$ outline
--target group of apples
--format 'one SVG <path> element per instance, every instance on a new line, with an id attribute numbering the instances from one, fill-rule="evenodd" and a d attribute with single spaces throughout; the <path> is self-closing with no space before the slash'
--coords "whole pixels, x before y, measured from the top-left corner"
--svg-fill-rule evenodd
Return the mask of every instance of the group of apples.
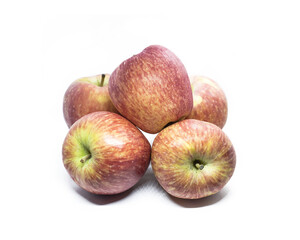
<path id="1" fill-rule="evenodd" d="M 107 195 L 121 193 L 131 188 L 139 181 L 146 171 L 150 162 L 155 176 L 163 189 L 173 196 L 186 199 L 197 199 L 214 194 L 221 190 L 231 177 L 235 169 L 236 159 L 235 151 L 231 142 L 221 129 L 225 125 L 227 118 L 227 101 L 224 93 L 218 84 L 209 78 L 197 76 L 189 77 L 184 66 L 177 56 L 165 47 L 154 45 L 146 48 L 140 53 L 131 57 L 120 64 L 111 75 L 105 74 L 79 79 L 72 83 L 65 93 L 63 107 L 64 116 L 67 124 L 70 129 L 63 143 L 63 162 L 66 169 L 74 181 L 82 188 L 92 193 Z M 154 140 L 152 147 L 140 129 L 151 134 L 158 133 Z"/>

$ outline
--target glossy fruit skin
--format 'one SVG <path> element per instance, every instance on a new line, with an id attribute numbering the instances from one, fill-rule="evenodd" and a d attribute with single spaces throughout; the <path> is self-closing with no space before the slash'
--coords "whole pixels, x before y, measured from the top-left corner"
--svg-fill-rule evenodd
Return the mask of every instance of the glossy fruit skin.
<path id="1" fill-rule="evenodd" d="M 234 148 L 229 139 L 221 129 L 215 125 L 207 122 L 192 119 L 188 119 L 176 123 L 162 130 L 156 137 L 153 143 L 151 155 L 151 163 L 153 171 L 160 185 L 171 195 L 179 198 L 188 199 L 199 199 L 219 192 L 229 180 L 233 174 L 236 163 L 236 156 Z"/>
<path id="2" fill-rule="evenodd" d="M 142 130 L 149 133 L 157 133 L 169 123 L 178 121 L 183 119 L 189 115 L 192 109 L 193 105 L 192 91 L 188 75 L 184 66 L 177 56 L 165 47 L 154 45 L 148 47 L 138 54 L 126 60 L 115 69 L 110 78 L 109 85 L 109 93 L 112 101 L 117 110 L 125 117 Z"/>
<path id="3" fill-rule="evenodd" d="M 193 107 L 192 111 L 186 119 L 195 119 L 212 123 L 216 125 L 221 128 L 223 128 L 227 120 L 228 110 L 228 106 L 226 97 L 224 92 L 218 84 L 210 78 L 202 76 L 191 76 L 190 79 L 192 88 L 193 96 Z"/>
<path id="4" fill-rule="evenodd" d="M 151 147 L 148 141 L 140 131 L 131 123 L 120 115 L 114 113 L 102 111 L 93 113 L 86 115 L 74 123 L 70 129 L 64 141 L 62 155 L 65 168 L 75 182 L 82 188 L 91 193 L 107 195 L 120 193 L 126 191 L 137 183 L 144 174 L 149 165 L 150 159 Z M 91 158 L 83 162 L 82 159 L 90 153 Z"/>
<path id="5" fill-rule="evenodd" d="M 118 112 L 112 103 L 108 91 L 108 86 L 109 74 L 102 74 L 94 76 L 81 78 L 73 82 L 69 87 L 65 93 L 64 97 L 63 106 L 63 111 L 65 120 L 69 128 L 79 119 L 84 116 L 90 113 L 100 111 L 107 111 L 111 112 L 118 113 Z M 100 86 L 102 78 L 103 79 L 102 86 Z"/>

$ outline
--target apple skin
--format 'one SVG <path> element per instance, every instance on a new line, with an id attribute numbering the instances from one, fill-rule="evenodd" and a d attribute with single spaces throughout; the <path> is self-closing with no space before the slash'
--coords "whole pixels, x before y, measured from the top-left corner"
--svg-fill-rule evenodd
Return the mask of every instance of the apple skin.
<path id="1" fill-rule="evenodd" d="M 109 93 L 112 101 L 117 110 L 125 117 L 142 130 L 149 133 L 157 133 L 169 123 L 178 121 L 183 119 L 189 115 L 192 109 L 193 105 L 192 91 L 188 75 L 184 66 L 177 56 L 165 47 L 154 45 L 148 47 L 138 54 L 126 60 L 117 67 L 111 75 L 109 83 Z"/>
<path id="2" fill-rule="evenodd" d="M 219 192 L 229 180 L 233 174 L 236 163 L 236 157 L 234 148 L 229 139 L 220 128 L 213 124 L 207 122 L 191 119 L 187 119 L 176 123 L 162 130 L 155 138 L 152 146 L 151 159 L 151 163 L 153 171 L 160 185 L 171 195 L 178 198 L 189 199 L 199 199 Z"/>
<path id="3" fill-rule="evenodd" d="M 186 119 L 195 119 L 212 123 L 216 125 L 221 128 L 223 128 L 227 120 L 228 108 L 227 100 L 225 94 L 221 88 L 216 82 L 209 78 L 201 76 L 191 76 L 190 79 L 192 88 L 193 96 L 193 108 L 190 114 Z"/>
<path id="4" fill-rule="evenodd" d="M 66 92 L 64 96 L 63 107 L 63 111 L 65 120 L 69 128 L 73 125 L 75 121 L 88 114 L 93 112 L 102 111 L 106 111 L 118 113 L 118 112 L 112 103 L 108 92 L 108 88 L 109 74 L 102 74 L 94 76 L 81 78 L 73 82 L 69 87 Z"/>
<path id="5" fill-rule="evenodd" d="M 124 192 L 136 184 L 144 174 L 148 167 L 150 161 L 151 147 L 148 141 L 142 133 L 131 123 L 120 115 L 110 112 L 102 111 L 86 115 L 74 123 L 70 129 L 64 141 L 62 153 L 64 166 L 71 177 L 78 185 L 87 191 L 96 194 L 109 195 Z"/>

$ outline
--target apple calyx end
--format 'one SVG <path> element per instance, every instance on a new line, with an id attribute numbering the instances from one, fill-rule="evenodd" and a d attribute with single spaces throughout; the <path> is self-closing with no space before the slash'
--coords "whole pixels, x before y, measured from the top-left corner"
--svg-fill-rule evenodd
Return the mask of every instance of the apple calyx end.
<path id="1" fill-rule="evenodd" d="M 81 158 L 80 162 L 83 163 L 84 163 L 91 158 L 91 154 L 89 154 L 85 155 L 85 156 Z"/>
<path id="2" fill-rule="evenodd" d="M 199 160 L 194 160 L 193 164 L 196 169 L 199 170 L 203 170 L 203 169 L 205 165 L 204 163 Z"/>

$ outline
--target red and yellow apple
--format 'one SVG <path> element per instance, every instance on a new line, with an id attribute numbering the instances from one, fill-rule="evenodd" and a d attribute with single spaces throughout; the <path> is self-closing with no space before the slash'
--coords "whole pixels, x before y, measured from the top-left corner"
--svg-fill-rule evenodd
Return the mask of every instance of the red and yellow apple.
<path id="1" fill-rule="evenodd" d="M 66 92 L 64 96 L 63 109 L 64 117 L 68 127 L 71 127 L 74 123 L 76 121 L 85 115 L 93 112 L 102 111 L 106 111 L 118 113 L 111 101 L 108 91 L 109 74 L 102 74 L 94 76 L 81 78 L 73 82 L 69 87 Z"/>
<path id="2" fill-rule="evenodd" d="M 84 116 L 74 123 L 70 129 L 64 141 L 62 154 L 63 156 L 63 163 L 67 171 L 74 181 L 82 188 L 91 193 L 107 195 L 120 193 L 125 191 L 135 185 L 145 173 L 150 161 L 151 146 L 143 134 L 131 123 L 120 115 L 109 112 L 102 111 L 88 114 Z"/>
<path id="3" fill-rule="evenodd" d="M 201 76 L 191 76 L 190 78 L 193 95 L 193 108 L 191 114 L 186 118 L 191 119 L 195 119 L 209 122 L 214 124 L 221 128 L 223 128 L 226 122 L 227 118 L 228 109 L 227 102 L 225 94 L 221 88 L 216 82 L 209 78 Z"/>
<path id="4" fill-rule="evenodd" d="M 236 157 L 234 148 L 230 140 L 220 128 L 213 124 L 207 122 L 191 119 L 186 119 L 169 126 L 161 131 L 154 140 L 151 155 L 151 163 L 153 171 L 160 185 L 171 195 L 179 198 L 188 199 L 199 199 L 219 192 L 229 180 L 233 174 L 236 162 Z"/>
<path id="5" fill-rule="evenodd" d="M 184 66 L 177 56 L 165 47 L 154 45 L 148 47 L 138 54 L 126 60 L 117 67 L 111 75 L 109 83 L 109 93 L 112 101 L 117 110 L 125 117 L 142 130 L 149 133 L 157 133 L 168 124 L 183 119 L 189 115 L 192 109 L 193 105 L 192 91 L 188 75 Z"/>

